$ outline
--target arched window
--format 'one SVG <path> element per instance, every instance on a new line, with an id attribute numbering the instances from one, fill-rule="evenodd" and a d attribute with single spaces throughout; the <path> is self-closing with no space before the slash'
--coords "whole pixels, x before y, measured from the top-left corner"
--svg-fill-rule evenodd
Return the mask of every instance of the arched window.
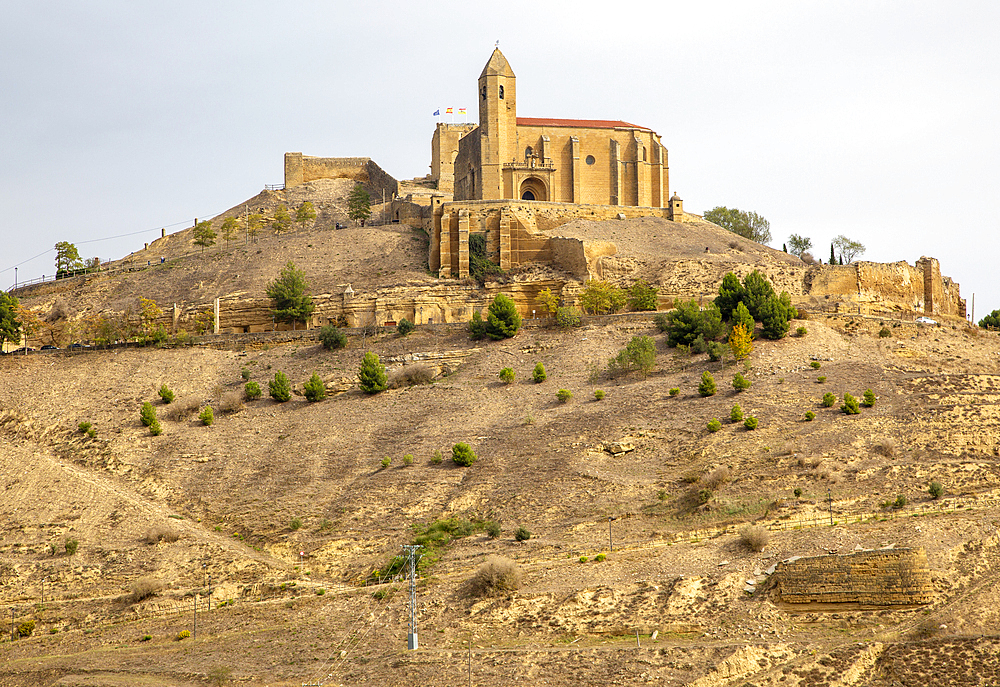
<path id="1" fill-rule="evenodd" d="M 500 84 L 499 89 L 499 99 L 504 99 L 504 86 Z"/>
<path id="2" fill-rule="evenodd" d="M 521 199 L 523 200 L 527 200 L 531 201 L 535 200 L 535 196 L 532 190 L 528 189 L 523 192 Z"/>

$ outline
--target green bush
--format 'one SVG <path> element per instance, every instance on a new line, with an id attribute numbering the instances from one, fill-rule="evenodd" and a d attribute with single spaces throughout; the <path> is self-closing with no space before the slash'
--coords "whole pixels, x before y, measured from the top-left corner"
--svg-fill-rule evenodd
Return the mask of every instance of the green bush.
<path id="1" fill-rule="evenodd" d="M 700 333 L 697 338 L 689 345 L 689 352 L 693 355 L 706 353 L 708 349 L 708 345 L 703 337 Z"/>
<path id="2" fill-rule="evenodd" d="M 345 348 L 347 344 L 347 336 L 338 328 L 334 324 L 330 323 L 323 327 L 319 333 L 319 339 L 324 348 L 329 350 Z"/>
<path id="3" fill-rule="evenodd" d="M 792 306 L 790 297 L 787 292 L 783 292 L 779 297 L 772 297 L 765 302 L 760 312 L 760 317 L 762 324 L 762 332 L 765 338 L 775 340 L 783 338 L 787 333 L 790 326 L 789 321 L 795 316 L 796 312 Z"/>
<path id="4" fill-rule="evenodd" d="M 140 411 L 140 420 L 143 426 L 149 427 L 157 420 L 155 407 L 149 402 L 143 402 Z"/>
<path id="5" fill-rule="evenodd" d="M 79 542 L 75 539 L 70 538 L 65 540 L 64 544 L 64 548 L 67 555 L 71 556 L 75 555 L 77 551 L 79 546 Z"/>
<path id="6" fill-rule="evenodd" d="M 722 426 L 720 420 L 719 422 L 716 418 L 712 418 L 707 424 L 707 428 L 709 432 L 714 433 L 720 430 Z"/>
<path id="7" fill-rule="evenodd" d="M 533 381 L 536 383 L 540 383 L 546 380 L 547 377 L 545 368 L 542 362 L 538 362 L 535 366 L 532 375 Z"/>
<path id="8" fill-rule="evenodd" d="M 521 542 L 529 540 L 532 536 L 532 533 L 528 529 L 523 526 L 519 526 L 516 530 L 514 534 L 515 540 Z"/>
<path id="9" fill-rule="evenodd" d="M 752 383 L 747 379 L 739 372 L 737 372 L 734 377 L 732 383 L 734 388 L 737 392 L 741 392 L 751 387 Z"/>
<path id="10" fill-rule="evenodd" d="M 262 391 L 258 383 L 253 381 L 248 381 L 244 387 L 245 395 L 248 400 L 256 400 L 260 398 L 262 394 Z"/>
<path id="11" fill-rule="evenodd" d="M 213 410 L 211 406 L 206 406 L 198 416 L 201 421 L 205 426 L 209 426 L 213 424 L 214 420 L 214 414 Z"/>
<path id="12" fill-rule="evenodd" d="M 811 363 L 810 361 L 810 366 L 814 369 L 820 369 L 821 365 L 822 364 L 818 361 L 812 361 Z"/>
<path id="13" fill-rule="evenodd" d="M 88 422 L 89 421 L 85 421 L 78 424 L 78 430 L 82 433 L 86 434 L 92 427 L 92 423 Z"/>
<path id="14" fill-rule="evenodd" d="M 398 323 L 396 328 L 399 335 L 405 337 L 415 329 L 415 324 L 403 317 Z"/>
<path id="15" fill-rule="evenodd" d="M 701 381 L 698 387 L 698 391 L 702 397 L 708 397 L 714 395 L 718 391 L 713 377 L 709 371 L 703 372 Z"/>
<path id="16" fill-rule="evenodd" d="M 905 495 L 899 494 L 895 500 L 892 505 L 892 509 L 898 510 L 903 508 L 907 505 L 908 501 Z"/>
<path id="17" fill-rule="evenodd" d="M 272 399 L 280 403 L 289 401 L 291 397 L 291 385 L 286 375 L 282 371 L 275 372 L 274 379 L 269 381 L 269 393 Z"/>
<path id="18" fill-rule="evenodd" d="M 657 309 L 657 288 L 653 287 L 642 280 L 638 280 L 629 288 L 627 297 L 629 309 L 636 311 L 653 311 Z"/>
<path id="19" fill-rule="evenodd" d="M 678 395 L 680 390 L 676 387 L 672 388 L 670 388 L 668 392 L 671 397 L 674 397 Z"/>
<path id="20" fill-rule="evenodd" d="M 295 531 L 299 530 L 302 526 L 303 523 L 300 517 L 293 517 L 289 524 L 290 530 Z"/>
<path id="21" fill-rule="evenodd" d="M 521 326 L 521 317 L 513 300 L 504 294 L 497 294 L 489 307 L 487 319 L 485 326 L 485 335 L 492 339 L 497 340 L 514 337 Z"/>
<path id="22" fill-rule="evenodd" d="M 733 272 L 728 272 L 724 277 L 719 288 L 719 294 L 713 301 L 724 319 L 728 320 L 733 317 L 733 312 L 738 305 L 742 301 L 744 294 L 744 289 L 738 277 Z"/>
<path id="23" fill-rule="evenodd" d="M 390 467 L 391 463 L 391 457 L 387 456 L 385 456 L 381 461 L 381 467 L 386 468 Z"/>
<path id="24" fill-rule="evenodd" d="M 594 314 L 603 314 L 617 312 L 626 304 L 626 295 L 621 289 L 605 281 L 589 279 L 585 283 L 585 290 L 580 294 L 579 302 L 584 311 Z"/>
<path id="25" fill-rule="evenodd" d="M 18 624 L 16 628 L 16 636 L 23 638 L 30 637 L 35 628 L 35 620 L 29 620 Z"/>
<path id="26" fill-rule="evenodd" d="M 183 630 L 176 635 L 176 641 L 180 641 L 184 639 L 189 638 L 191 635 L 190 631 L 186 630 Z"/>
<path id="27" fill-rule="evenodd" d="M 840 408 L 845 414 L 859 414 L 860 412 L 859 401 L 849 393 L 844 393 L 844 402 Z"/>
<path id="28" fill-rule="evenodd" d="M 162 434 L 162 427 L 158 420 L 154 419 L 149 426 L 150 433 L 154 436 L 158 436 Z"/>
<path id="29" fill-rule="evenodd" d="M 883 326 L 878 333 L 879 338 L 886 338 L 891 336 L 891 330 Z"/>
<path id="30" fill-rule="evenodd" d="M 806 336 L 807 334 L 807 329 L 805 326 L 801 326 L 796 329 L 796 336 L 800 338 Z"/>
<path id="31" fill-rule="evenodd" d="M 96 437 L 97 435 L 97 431 L 95 427 L 90 427 L 86 432 L 87 437 L 92 439 Z"/>
<path id="32" fill-rule="evenodd" d="M 245 367 L 241 369 L 241 378 L 245 381 L 249 381 L 251 376 L 251 371 L 247 368 Z"/>
<path id="33" fill-rule="evenodd" d="M 414 458 L 412 454 L 405 454 L 403 457 L 403 461 L 405 466 L 412 466 L 414 461 Z"/>
<path id="34" fill-rule="evenodd" d="M 707 503 L 712 497 L 714 493 L 712 489 L 706 487 L 706 488 L 699 489 L 696 495 L 699 503 L 703 504 Z"/>
<path id="35" fill-rule="evenodd" d="M 602 562 L 607 559 L 606 558 L 606 554 L 602 553 L 601 553 L 594 557 L 595 562 Z"/>
<path id="36" fill-rule="evenodd" d="M 594 391 L 594 396 L 596 401 L 600 401 L 604 399 L 606 394 L 605 395 L 605 391 L 598 389 Z"/>
<path id="37" fill-rule="evenodd" d="M 387 379 L 385 368 L 381 363 L 378 355 L 368 350 L 365 354 L 358 373 L 359 386 L 362 391 L 369 394 L 377 394 L 387 389 Z"/>
<path id="38" fill-rule="evenodd" d="M 826 382 L 827 378 L 826 376 L 820 376 L 818 377 L 817 378 L 817 383 L 822 384 Z"/>
<path id="39" fill-rule="evenodd" d="M 486 322 L 484 322 L 479 311 L 475 311 L 468 325 L 468 329 L 470 336 L 473 340 L 479 340 L 486 337 Z"/>
<path id="40" fill-rule="evenodd" d="M 471 466 L 477 459 L 477 456 L 469 446 L 462 442 L 460 442 L 453 445 L 452 450 L 452 457 L 454 462 L 458 465 L 465 467 Z"/>
<path id="41" fill-rule="evenodd" d="M 706 341 L 717 339 L 725 333 L 725 327 L 722 321 L 722 315 L 718 308 L 713 304 L 702 310 L 696 301 L 692 299 L 686 302 L 677 301 L 675 308 L 664 315 L 664 319 L 657 321 L 665 324 L 667 333 L 667 346 L 674 347 L 680 345 L 690 345 L 700 336 Z"/>
<path id="42" fill-rule="evenodd" d="M 800 488 L 795 488 L 793 492 L 796 498 L 800 498 L 803 494 L 803 490 Z"/>
<path id="43" fill-rule="evenodd" d="M 308 381 L 304 383 L 303 390 L 305 397 L 309 402 L 317 402 L 326 398 L 326 388 L 324 382 L 315 371 Z"/>
<path id="44" fill-rule="evenodd" d="M 741 302 L 736 305 L 732 313 L 731 327 L 742 326 L 746 332 L 753 336 L 755 329 L 755 322 L 754 318 L 744 304 Z"/>
<path id="45" fill-rule="evenodd" d="M 707 346 L 707 350 L 710 361 L 715 362 L 722 359 L 729 348 L 725 343 L 713 341 L 709 341 Z"/>
<path id="46" fill-rule="evenodd" d="M 582 563 L 587 563 L 589 560 L 587 556 L 580 556 L 579 558 L 579 562 Z"/>
<path id="47" fill-rule="evenodd" d="M 752 431 L 756 429 L 758 425 L 758 421 L 756 417 L 752 416 L 747 416 L 744 421 L 744 426 L 747 430 Z"/>
<path id="48" fill-rule="evenodd" d="M 731 410 L 730 418 L 733 423 L 741 422 L 744 418 L 744 414 L 739 404 L 734 404 Z"/>
<path id="49" fill-rule="evenodd" d="M 160 397 L 165 404 L 169 404 L 175 400 L 175 395 L 173 391 L 168 388 L 166 384 L 162 384 L 158 392 Z"/>
<path id="50" fill-rule="evenodd" d="M 431 463 L 435 465 L 440 465 L 443 461 L 443 456 L 441 451 L 437 450 L 434 454 L 431 459 Z"/>
<path id="51" fill-rule="evenodd" d="M 930 483 L 928 491 L 932 498 L 933 499 L 938 499 L 944 494 L 944 489 L 940 482 L 934 481 Z"/>
<path id="52" fill-rule="evenodd" d="M 627 345 L 628 346 L 608 361 L 607 370 L 610 377 L 618 377 L 636 371 L 644 376 L 648 375 L 655 365 L 656 353 L 654 340 L 648 336 L 634 336 Z"/>
<path id="53" fill-rule="evenodd" d="M 484 529 L 487 535 L 491 539 L 496 539 L 502 534 L 501 526 L 497 523 L 493 521 L 487 521 L 484 526 Z"/>
<path id="54" fill-rule="evenodd" d="M 805 419 L 806 421 L 810 421 L 814 420 L 816 416 L 814 412 L 810 410 L 805 413 Z"/>
<path id="55" fill-rule="evenodd" d="M 509 367 L 504 367 L 506 368 L 502 368 L 498 375 L 500 380 L 505 384 L 512 384 L 515 380 L 515 373 L 513 369 Z"/>
<path id="56" fill-rule="evenodd" d="M 558 389 L 557 396 L 558 400 L 562 403 L 567 403 L 571 400 L 572 396 L 572 391 L 565 389 Z"/>
<path id="57" fill-rule="evenodd" d="M 830 392 L 826 392 L 823 397 L 822 402 L 823 407 L 832 407 L 835 403 L 837 399 L 835 395 Z"/>
<path id="58" fill-rule="evenodd" d="M 557 325 L 564 328 L 580 327 L 581 323 L 581 317 L 579 311 L 571 307 L 558 307 L 555 314 Z"/>
<path id="59" fill-rule="evenodd" d="M 863 401 L 862 405 L 866 407 L 873 407 L 876 401 L 876 397 L 873 391 L 869 388 L 864 392 L 863 397 Z"/>

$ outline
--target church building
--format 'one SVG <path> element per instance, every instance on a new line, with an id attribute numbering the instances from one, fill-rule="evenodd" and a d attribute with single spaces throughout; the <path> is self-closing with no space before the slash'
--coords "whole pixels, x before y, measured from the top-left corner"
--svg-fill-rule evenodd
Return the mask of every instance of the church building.
<path id="1" fill-rule="evenodd" d="M 657 134 L 651 129 L 622 121 L 536 118 L 517 117 L 516 78 L 507 60 L 499 49 L 495 49 L 478 80 L 479 125 L 438 124 L 432 142 L 431 179 L 438 183 L 438 190 L 455 201 L 490 200 L 506 199 L 563 203 L 661 208 L 668 207 L 669 176 L 666 150 Z"/>

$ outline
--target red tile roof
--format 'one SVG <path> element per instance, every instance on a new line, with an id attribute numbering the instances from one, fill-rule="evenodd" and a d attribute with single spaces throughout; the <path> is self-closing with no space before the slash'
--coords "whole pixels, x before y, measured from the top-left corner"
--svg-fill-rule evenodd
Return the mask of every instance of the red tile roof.
<path id="1" fill-rule="evenodd" d="M 648 128 L 617 120 L 593 120 L 571 119 L 536 118 L 517 117 L 517 125 L 522 126 L 589 128 L 609 129 L 614 128 L 625 128 L 632 129 L 649 130 Z"/>

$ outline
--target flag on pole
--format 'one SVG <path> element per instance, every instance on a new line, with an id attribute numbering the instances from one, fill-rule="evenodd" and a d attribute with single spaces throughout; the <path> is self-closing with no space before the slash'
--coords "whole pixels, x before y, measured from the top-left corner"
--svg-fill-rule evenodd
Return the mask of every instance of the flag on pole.
<path id="1" fill-rule="evenodd" d="M 446 110 L 446 114 L 453 114 L 453 109 L 452 107 L 448 107 Z"/>
<path id="2" fill-rule="evenodd" d="M 433 116 L 440 116 L 440 109 L 436 109 L 433 114 Z"/>
<path id="3" fill-rule="evenodd" d="M 460 113 L 458 114 L 466 114 L 467 110 L 467 108 L 459 108 L 458 112 Z"/>

